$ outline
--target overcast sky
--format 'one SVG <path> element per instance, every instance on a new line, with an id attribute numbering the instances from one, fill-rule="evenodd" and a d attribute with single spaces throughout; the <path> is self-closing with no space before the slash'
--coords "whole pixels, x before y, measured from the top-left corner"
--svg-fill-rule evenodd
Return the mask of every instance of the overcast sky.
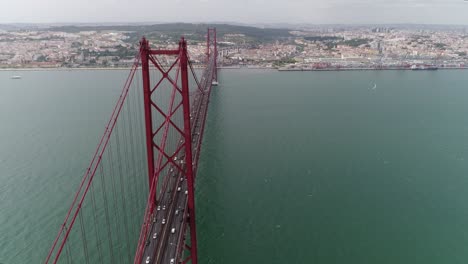
<path id="1" fill-rule="evenodd" d="M 83 22 L 214 22 L 273 23 L 310 23 L 319 24 L 342 23 L 413 23 L 436 24 L 463 24 L 468 25 L 468 0 L 0 0 L 0 23 L 28 23 Z"/>

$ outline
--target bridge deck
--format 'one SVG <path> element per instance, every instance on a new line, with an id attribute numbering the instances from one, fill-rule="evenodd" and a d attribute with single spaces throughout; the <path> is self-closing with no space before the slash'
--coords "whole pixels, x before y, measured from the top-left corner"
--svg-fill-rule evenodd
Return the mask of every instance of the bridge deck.
<path id="1" fill-rule="evenodd" d="M 149 263 L 172 263 L 171 260 L 174 259 L 174 263 L 179 263 L 181 258 L 185 243 L 185 233 L 188 222 L 187 203 L 187 185 L 182 173 L 171 166 L 169 170 L 169 175 L 166 175 L 161 192 L 161 197 L 158 197 L 157 207 L 152 217 L 153 221 L 147 241 L 143 257 L 141 263 L 146 264 L 146 259 L 150 259 Z M 201 87 L 203 87 L 204 93 L 197 89 L 193 95 L 193 99 L 191 105 L 191 127 L 192 147 L 193 151 L 192 155 L 194 170 L 195 174 L 201 144 L 205 119 L 208 108 L 209 95 L 211 87 L 212 71 L 207 69 L 201 80 Z M 182 150 L 180 155 L 178 155 L 177 160 L 183 161 L 185 154 Z M 184 144 L 182 138 L 178 144 Z M 186 164 L 180 163 L 184 169 Z M 174 228 L 174 233 L 171 232 Z"/>

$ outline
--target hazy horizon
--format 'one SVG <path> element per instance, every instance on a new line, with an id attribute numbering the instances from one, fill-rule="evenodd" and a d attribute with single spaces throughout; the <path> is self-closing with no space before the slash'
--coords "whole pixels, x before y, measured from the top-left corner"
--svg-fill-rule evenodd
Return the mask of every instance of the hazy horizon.
<path id="1" fill-rule="evenodd" d="M 179 0 L 157 3 L 156 1 L 144 0 L 125 1 L 103 0 L 94 1 L 88 0 L 77 1 L 49 0 L 42 1 L 28 0 L 18 0 L 8 3 L 8 8 L 0 8 L 0 24 L 13 24 L 17 23 L 34 24 L 105 23 L 172 23 L 176 22 L 195 23 L 209 23 L 226 21 L 222 23 L 266 24 L 405 24 L 468 25 L 468 1 L 464 0 L 396 0 L 392 1 L 382 0 L 327 0 L 297 0 L 288 2 L 277 0 L 239 0 L 235 1 L 227 0 Z"/>
<path id="2" fill-rule="evenodd" d="M 311 28 L 343 28 L 388 27 L 404 29 L 432 29 L 436 30 L 453 29 L 461 29 L 468 28 L 468 24 L 446 24 L 424 23 L 353 23 L 332 23 L 327 24 L 313 23 L 259 23 L 248 23 L 228 21 L 195 21 L 191 22 L 179 21 L 163 22 L 165 21 L 143 22 L 129 22 L 121 21 L 119 22 L 60 22 L 46 23 L 36 22 L 0 23 L 0 30 L 31 29 L 46 29 L 52 27 L 72 26 L 79 27 L 94 27 L 105 26 L 109 27 L 116 26 L 146 26 L 153 25 L 176 24 L 213 25 L 211 26 L 221 25 L 242 26 L 246 27 L 271 28 L 297 30 Z"/>

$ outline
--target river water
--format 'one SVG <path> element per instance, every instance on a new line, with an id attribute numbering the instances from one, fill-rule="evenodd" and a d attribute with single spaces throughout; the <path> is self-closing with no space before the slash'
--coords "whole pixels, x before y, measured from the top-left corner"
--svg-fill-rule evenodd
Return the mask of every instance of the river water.
<path id="1" fill-rule="evenodd" d="M 466 71 L 441 71 L 280 72 L 264 70 L 222 70 L 219 75 L 220 85 L 213 90 L 197 180 L 197 221 L 200 263 L 357 263 L 468 263 L 468 249 L 468 75 Z M 42 262 L 64 216 L 78 183 L 102 132 L 128 71 L 21 71 L 22 80 L 13 80 L 9 77 L 18 73 L 0 71 L 0 264 Z"/>

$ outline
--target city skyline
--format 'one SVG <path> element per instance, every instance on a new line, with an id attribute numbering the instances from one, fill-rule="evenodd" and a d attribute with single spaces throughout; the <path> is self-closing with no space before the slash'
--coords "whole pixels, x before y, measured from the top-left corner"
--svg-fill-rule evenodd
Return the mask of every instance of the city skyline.
<path id="1" fill-rule="evenodd" d="M 53 0 L 42 1 L 26 0 L 19 0 L 8 3 L 8 8 L 0 8 L 0 23 L 140 23 L 203 22 L 207 23 L 214 22 L 245 23 L 263 24 L 274 23 L 303 24 L 438 24 L 447 24 L 468 25 L 468 2 L 463 0 L 397 0 L 393 1 L 375 0 L 332 0 L 326 1 L 320 0 L 299 0 L 291 1 L 269 0 L 240 0 L 236 1 L 228 0 L 180 0 L 160 2 L 145 0 L 124 1 L 106 0 L 93 1 L 89 0 L 76 1 L 72 0 L 65 1 Z"/>

